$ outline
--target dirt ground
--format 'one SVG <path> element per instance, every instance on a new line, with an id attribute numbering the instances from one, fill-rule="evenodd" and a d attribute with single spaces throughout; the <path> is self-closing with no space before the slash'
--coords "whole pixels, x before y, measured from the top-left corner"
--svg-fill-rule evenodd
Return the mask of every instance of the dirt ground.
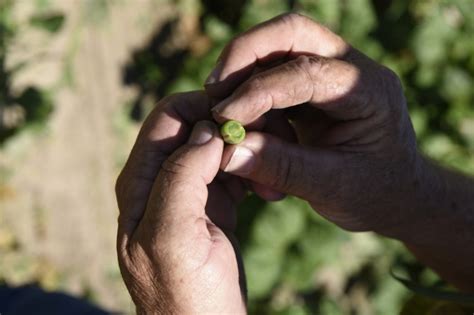
<path id="1" fill-rule="evenodd" d="M 87 296 L 105 308 L 125 312 L 134 312 L 121 278 L 115 256 L 115 240 L 117 209 L 114 193 L 115 178 L 133 142 L 138 126 L 124 122 L 126 104 L 136 92 L 124 86 L 122 80 L 122 71 L 132 52 L 144 44 L 152 32 L 176 13 L 168 2 L 155 0 L 111 1 L 103 13 L 97 11 L 90 0 L 55 0 L 51 5 L 66 15 L 66 23 L 60 33 L 46 39 L 42 34 L 30 33 L 21 35 L 12 50 L 11 61 L 20 60 L 39 53 L 45 56 L 20 73 L 14 82 L 15 86 L 21 87 L 32 82 L 53 91 L 55 110 L 45 129 L 25 131 L 11 141 L 0 153 L 1 180 L 0 187 L 0 275 L 10 283 L 19 284 L 38 279 L 46 288 L 63 290 L 78 296 Z M 18 20 L 24 18 L 32 9 L 32 1 L 21 1 L 15 7 Z"/>

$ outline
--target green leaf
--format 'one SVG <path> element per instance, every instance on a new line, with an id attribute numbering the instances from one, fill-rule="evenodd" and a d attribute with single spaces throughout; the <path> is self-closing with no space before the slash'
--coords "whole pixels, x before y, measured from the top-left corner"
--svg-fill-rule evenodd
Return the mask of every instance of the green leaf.
<path id="1" fill-rule="evenodd" d="M 315 273 L 322 265 L 334 265 L 340 257 L 339 254 L 341 243 L 347 240 L 338 228 L 330 224 L 324 224 L 313 222 L 295 242 L 290 248 L 286 255 L 285 267 L 283 276 L 285 281 L 289 283 L 294 288 L 300 290 L 308 289 L 315 284 Z"/>
<path id="2" fill-rule="evenodd" d="M 303 230 L 305 225 L 305 210 L 298 206 L 298 204 L 294 202 L 295 198 L 287 198 L 281 201 L 272 203 L 267 203 L 255 221 L 252 233 L 252 242 L 256 244 L 263 245 L 275 248 L 285 248 L 289 243 L 297 238 Z"/>
<path id="3" fill-rule="evenodd" d="M 16 100 L 26 111 L 26 123 L 41 123 L 45 121 L 49 116 L 53 110 L 53 104 L 50 96 L 46 93 L 40 90 L 35 87 L 29 87 L 24 90 Z"/>
<path id="4" fill-rule="evenodd" d="M 323 298 L 321 302 L 320 309 L 320 314 L 329 315 L 343 315 L 344 313 L 342 310 L 340 305 L 333 300 L 327 298 Z"/>
<path id="5" fill-rule="evenodd" d="M 470 74 L 462 68 L 449 66 L 446 69 L 443 76 L 443 80 L 441 90 L 442 95 L 449 101 L 463 101 L 470 102 L 474 84 L 473 80 Z"/>
<path id="6" fill-rule="evenodd" d="M 59 31 L 63 25 L 65 20 L 65 16 L 60 13 L 50 13 L 46 14 L 41 14 L 35 15 L 30 18 L 30 24 L 34 27 L 41 29 L 50 33 L 55 33 Z"/>
<path id="7" fill-rule="evenodd" d="M 376 25 L 376 18 L 372 6 L 371 1 L 367 0 L 352 0 L 343 2 L 343 13 L 341 19 L 341 26 L 340 33 L 347 40 L 358 47 L 358 41 L 366 38 L 368 34 Z"/>
<path id="8" fill-rule="evenodd" d="M 446 21 L 445 17 L 441 13 L 441 8 L 437 8 L 430 11 L 429 16 L 421 22 L 419 26 L 417 26 L 412 43 L 413 49 L 418 61 L 423 64 L 434 66 L 441 63 L 445 60 L 449 47 L 449 43 L 456 35 L 455 31 Z"/>
<path id="9" fill-rule="evenodd" d="M 244 252 L 243 255 L 247 280 L 248 292 L 250 299 L 257 299 L 269 294 L 278 281 L 281 272 L 283 257 L 284 255 L 282 250 L 273 247 L 259 246 L 254 245 Z"/>
<path id="10" fill-rule="evenodd" d="M 205 26 L 204 24 L 206 34 L 212 39 L 218 41 L 225 41 L 229 39 L 232 33 L 232 32 L 229 26 L 215 17 L 208 17 L 205 21 Z"/>

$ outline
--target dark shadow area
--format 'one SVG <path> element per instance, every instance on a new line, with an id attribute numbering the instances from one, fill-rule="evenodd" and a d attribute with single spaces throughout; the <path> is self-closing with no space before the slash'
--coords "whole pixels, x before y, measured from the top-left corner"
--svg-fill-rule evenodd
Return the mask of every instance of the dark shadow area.
<path id="1" fill-rule="evenodd" d="M 202 17 L 207 17 L 205 16 L 211 15 L 215 16 L 223 22 L 234 28 L 238 27 L 238 24 L 242 15 L 245 6 L 248 0 L 223 0 L 219 1 L 207 0 L 202 0 L 202 4 L 204 8 Z"/>
<path id="2" fill-rule="evenodd" d="M 143 101 L 147 95 L 151 95 L 155 100 L 159 100 L 164 94 L 169 85 L 178 77 L 183 64 L 189 53 L 188 49 L 178 49 L 174 50 L 169 54 L 163 48 L 172 39 L 178 20 L 172 20 L 164 24 L 152 37 L 148 44 L 143 48 L 134 52 L 129 63 L 125 66 L 123 77 L 123 81 L 125 85 L 137 86 L 139 90 L 139 95 L 133 102 L 132 110 L 130 114 L 132 119 L 138 121 L 143 118 Z"/>
<path id="3" fill-rule="evenodd" d="M 351 291 L 358 287 L 363 287 L 367 291 L 369 295 L 374 292 L 377 288 L 377 278 L 375 269 L 375 266 L 370 263 L 366 263 L 359 271 L 359 272 L 351 276 L 347 281 L 345 289 L 345 294 L 350 294 Z"/>
<path id="4" fill-rule="evenodd" d="M 255 220 L 259 213 L 258 209 L 261 209 L 266 203 L 266 201 L 262 199 L 255 194 L 252 194 L 243 201 L 239 206 L 237 214 L 238 216 L 237 222 L 241 222 L 240 223 L 236 232 L 236 236 L 239 241 L 242 250 L 245 250 L 245 246 L 249 244 L 249 239 L 251 232 L 251 228 Z"/>
<path id="5" fill-rule="evenodd" d="M 61 315 L 65 314 L 74 315 L 111 315 L 112 313 L 102 310 L 86 301 L 63 293 L 55 292 L 47 292 L 43 290 L 35 284 L 18 287 L 12 287 L 4 285 L 0 285 L 0 314 L 5 315 Z"/>
<path id="6" fill-rule="evenodd" d="M 407 12 L 410 12 L 407 7 L 410 5 L 410 1 L 403 2 L 399 2 L 397 7 L 393 7 L 393 0 L 373 0 L 372 3 L 377 20 L 378 27 L 369 35 L 375 39 L 388 51 L 398 51 L 407 47 L 411 39 L 411 34 L 416 26 L 416 18 Z"/>

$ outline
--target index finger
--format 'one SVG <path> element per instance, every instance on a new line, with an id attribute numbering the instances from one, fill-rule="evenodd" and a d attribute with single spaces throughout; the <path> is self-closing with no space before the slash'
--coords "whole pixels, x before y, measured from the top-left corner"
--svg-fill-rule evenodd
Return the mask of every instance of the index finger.
<path id="1" fill-rule="evenodd" d="M 239 84 L 251 75 L 257 64 L 272 62 L 287 57 L 292 57 L 304 54 L 318 55 L 323 57 L 336 58 L 342 57 L 350 50 L 350 46 L 340 37 L 322 25 L 305 16 L 295 13 L 278 16 L 255 27 L 238 36 L 229 43 L 223 51 L 216 66 L 206 81 L 206 90 L 211 97 L 221 98 L 227 95 Z"/>

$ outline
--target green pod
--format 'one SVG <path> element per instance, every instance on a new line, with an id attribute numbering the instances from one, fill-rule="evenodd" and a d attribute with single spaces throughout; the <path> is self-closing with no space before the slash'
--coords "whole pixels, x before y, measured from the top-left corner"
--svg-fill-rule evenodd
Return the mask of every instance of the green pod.
<path id="1" fill-rule="evenodd" d="M 221 126 L 220 131 L 222 137 L 225 142 L 229 144 L 238 144 L 244 140 L 245 138 L 246 133 L 244 128 L 240 122 L 234 120 L 230 120 L 226 122 Z"/>

